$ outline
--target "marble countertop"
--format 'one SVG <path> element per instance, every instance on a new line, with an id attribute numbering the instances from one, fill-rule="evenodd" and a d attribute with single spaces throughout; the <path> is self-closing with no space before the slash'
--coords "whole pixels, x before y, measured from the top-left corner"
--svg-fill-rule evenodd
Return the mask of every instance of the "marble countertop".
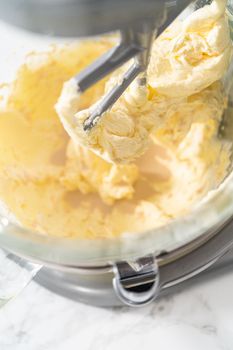
<path id="1" fill-rule="evenodd" d="M 150 305 L 141 309 L 119 308 L 102 309 L 88 306 L 64 298 L 50 292 L 33 282 L 17 297 L 0 310 L 0 350 L 9 350 L 108 350 L 127 349 L 131 348 L 135 350 L 147 349 L 166 350 L 176 349 L 183 350 L 233 350 L 233 270 L 226 273 L 219 273 L 214 278 L 208 279 L 183 290 L 175 294 L 164 297 Z"/>

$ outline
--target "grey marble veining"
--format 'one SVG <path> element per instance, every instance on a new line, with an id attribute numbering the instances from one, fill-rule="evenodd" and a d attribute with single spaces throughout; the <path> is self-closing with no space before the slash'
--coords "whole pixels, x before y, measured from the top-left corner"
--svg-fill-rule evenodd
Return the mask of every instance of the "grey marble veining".
<path id="1" fill-rule="evenodd" d="M 0 310 L 0 350 L 88 350 L 145 349 L 168 350 L 174 349 L 185 350 L 233 350 L 233 272 L 201 284 L 164 298 L 142 309 L 117 308 L 101 309 L 88 306 L 69 300 L 51 293 L 36 284 L 32 283 L 14 300 Z"/>

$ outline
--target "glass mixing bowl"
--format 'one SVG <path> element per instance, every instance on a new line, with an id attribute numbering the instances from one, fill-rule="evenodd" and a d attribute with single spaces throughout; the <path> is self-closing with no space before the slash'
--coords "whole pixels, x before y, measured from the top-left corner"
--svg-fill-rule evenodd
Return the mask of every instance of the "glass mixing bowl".
<path id="1" fill-rule="evenodd" d="M 43 235 L 37 232 L 33 232 L 18 225 L 3 213 L 0 217 L 0 246 L 7 251 L 29 261 L 55 268 L 63 267 L 92 268 L 109 266 L 119 261 L 129 261 L 153 254 L 153 256 L 164 256 L 168 254 L 173 260 L 173 252 L 179 252 L 179 254 L 184 255 L 202 245 L 217 234 L 221 234 L 221 228 L 233 217 L 233 172 L 229 171 L 228 175 L 218 189 L 212 191 L 199 203 L 193 208 L 192 212 L 164 226 L 141 233 L 129 234 L 125 233 L 120 237 L 112 239 L 97 239 L 93 240 L 77 239 L 67 239 Z M 1 61 L 0 74 L 1 81 L 11 80 L 15 71 L 23 59 L 24 54 L 32 49 L 41 50 L 51 42 L 51 38 L 42 38 L 34 34 L 30 34 L 0 22 Z M 225 128 L 221 136 L 233 141 L 233 64 L 233 60 L 224 79 L 224 83 L 229 96 L 228 107 L 226 111 L 224 120 Z M 228 11 L 230 24 L 233 23 L 233 4 L 230 0 Z M 226 245 L 215 248 L 220 256 L 226 249 Z M 233 236 L 228 239 L 227 246 L 231 245 L 233 241 Z M 38 265 L 34 265 L 37 270 Z"/>

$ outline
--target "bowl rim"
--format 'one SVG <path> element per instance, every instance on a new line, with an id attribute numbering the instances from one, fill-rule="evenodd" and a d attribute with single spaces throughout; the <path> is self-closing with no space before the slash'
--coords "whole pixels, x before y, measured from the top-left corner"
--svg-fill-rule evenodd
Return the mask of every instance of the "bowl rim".
<path id="1" fill-rule="evenodd" d="M 130 260 L 150 254 L 158 255 L 165 252 L 171 252 L 199 239 L 201 241 L 210 235 L 213 235 L 218 227 L 224 225 L 233 214 L 233 171 L 220 186 L 217 190 L 213 190 L 200 202 L 196 205 L 190 213 L 172 221 L 172 222 L 158 228 L 139 233 L 125 233 L 118 237 L 109 239 L 98 239 L 62 238 L 54 236 L 44 235 L 24 228 L 19 225 L 14 223 L 4 215 L 0 215 L 0 246 L 5 249 L 30 260 L 34 260 L 42 263 L 72 266 L 93 266 L 104 265 L 121 260 Z"/>

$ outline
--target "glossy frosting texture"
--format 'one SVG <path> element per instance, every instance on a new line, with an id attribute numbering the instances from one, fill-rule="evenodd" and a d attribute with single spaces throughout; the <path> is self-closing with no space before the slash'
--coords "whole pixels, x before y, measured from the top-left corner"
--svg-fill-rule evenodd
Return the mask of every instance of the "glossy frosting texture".
<path id="1" fill-rule="evenodd" d="M 214 0 L 212 3 L 192 13 L 183 21 L 176 20 L 154 43 L 148 71 L 148 86 L 142 87 L 135 82 L 130 86 L 125 94 L 102 117 L 100 122 L 89 132 L 83 131 L 83 123 L 97 105 L 93 104 L 90 108 L 77 112 L 73 107 L 81 97 L 76 93 L 74 81 L 67 82 L 57 105 L 57 110 L 65 128 L 75 143 L 78 143 L 88 148 L 108 161 L 116 163 L 130 163 L 142 155 L 148 147 L 151 135 L 157 128 L 161 128 L 161 122 L 163 123 L 163 115 L 174 98 L 186 98 L 203 90 L 222 77 L 228 66 L 231 55 L 231 45 L 228 24 L 225 14 L 226 0 Z M 109 91 L 114 85 L 121 81 L 122 70 L 110 78 L 105 85 L 105 92 Z M 157 95 L 156 101 L 152 98 Z"/>

